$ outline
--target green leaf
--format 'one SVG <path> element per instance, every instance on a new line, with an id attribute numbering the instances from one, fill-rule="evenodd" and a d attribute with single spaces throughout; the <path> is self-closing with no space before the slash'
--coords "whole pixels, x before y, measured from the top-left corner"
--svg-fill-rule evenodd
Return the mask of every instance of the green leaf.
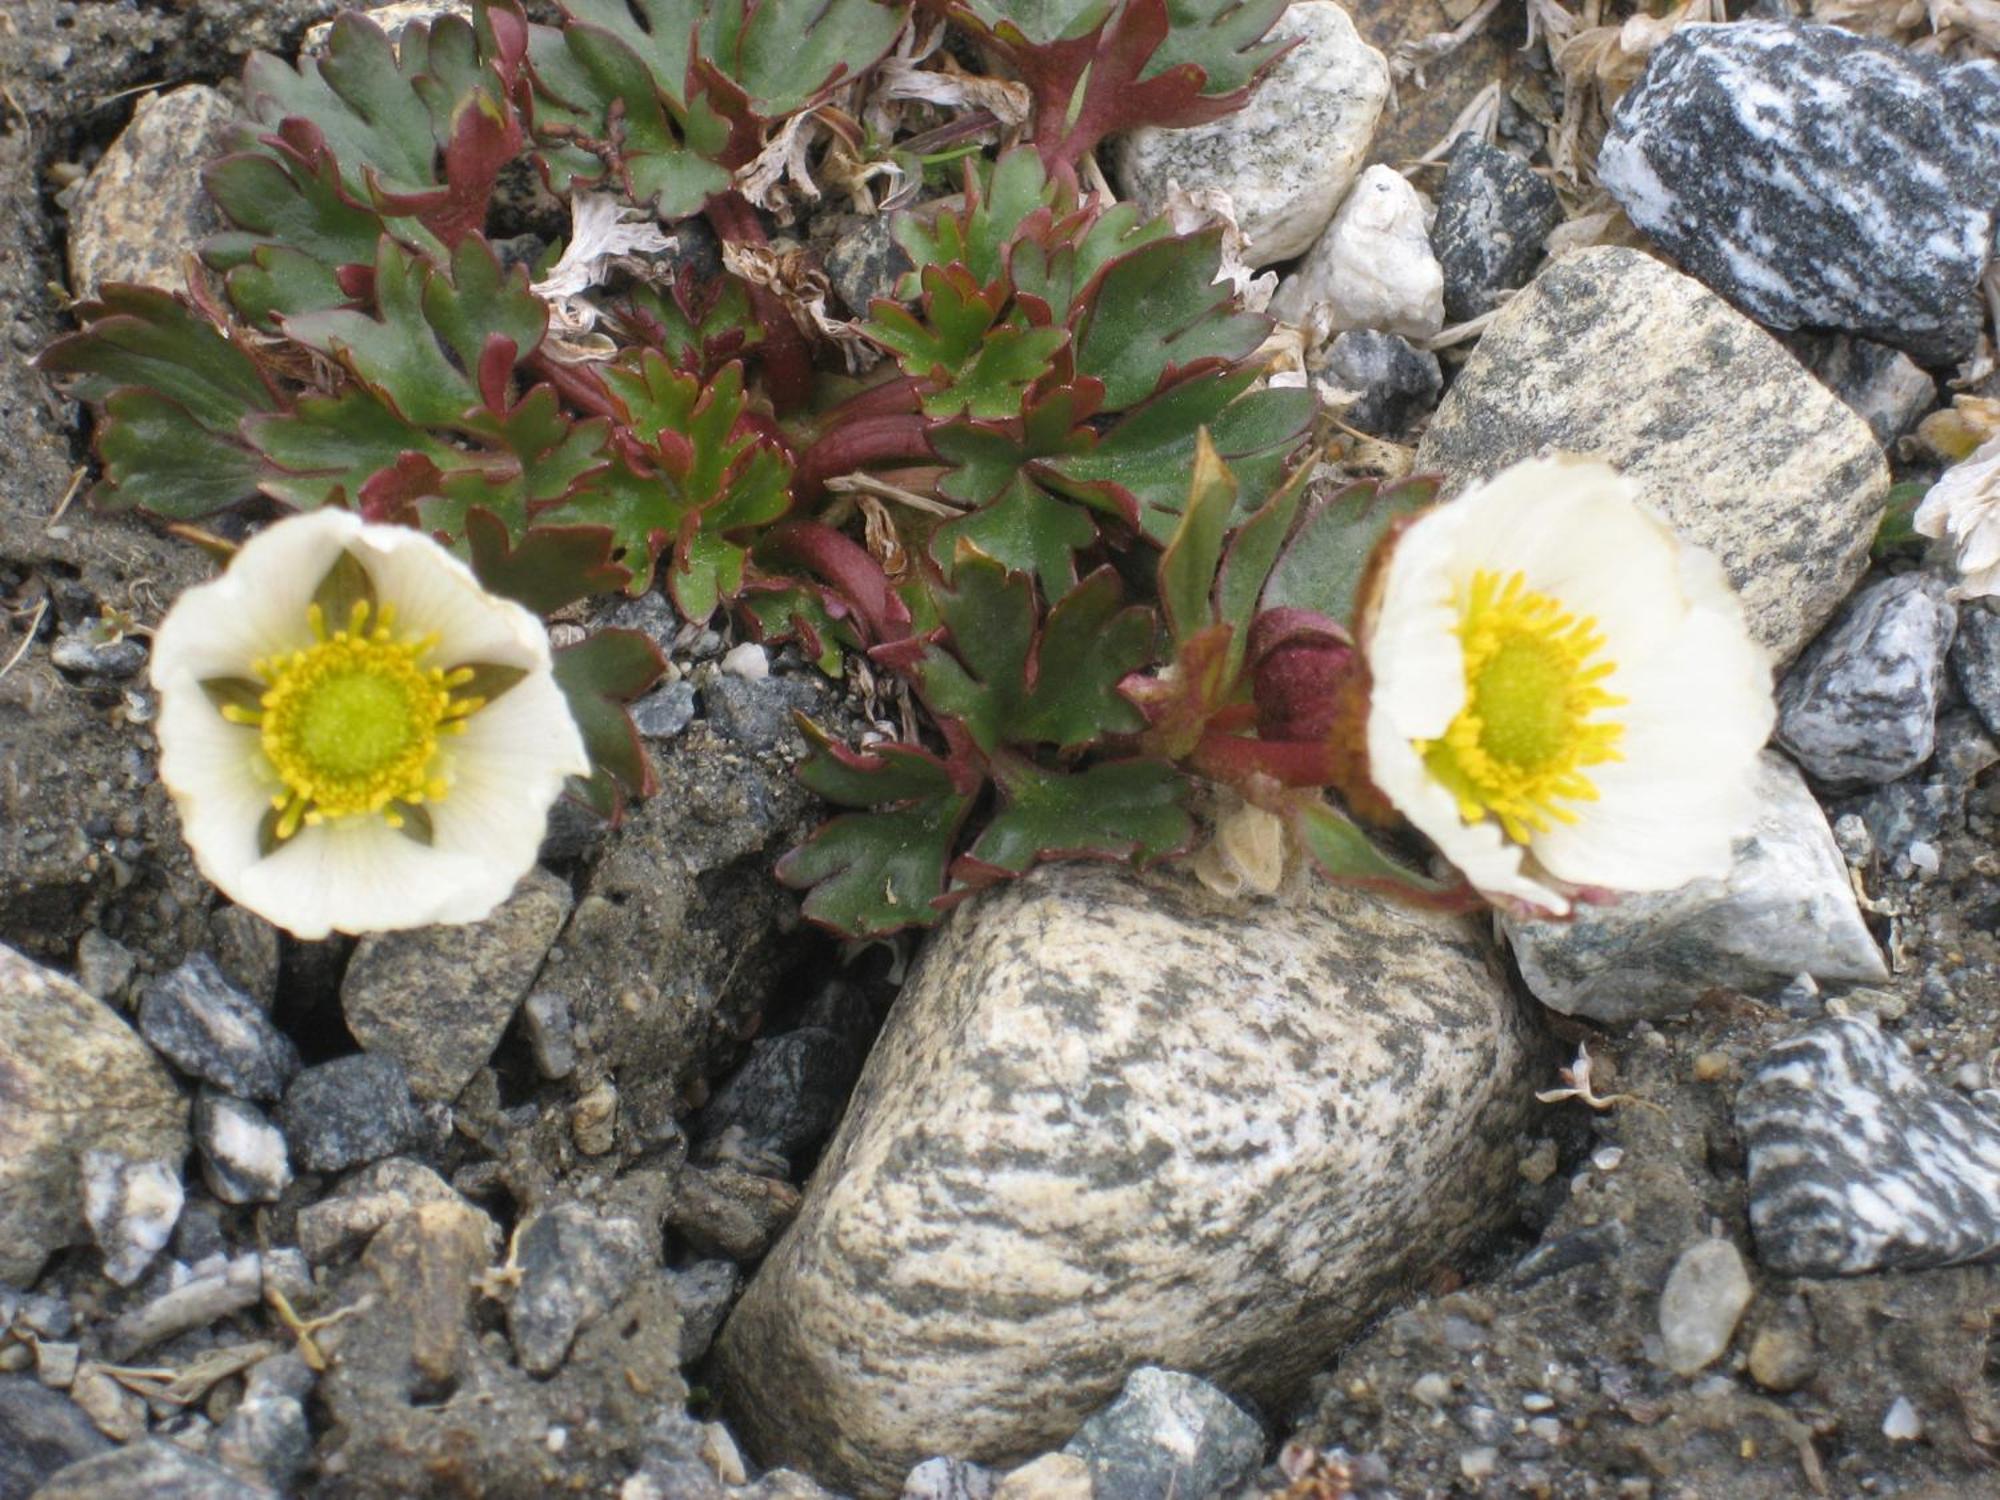
<path id="1" fill-rule="evenodd" d="M 947 578 L 959 544 L 964 541 L 1011 571 L 1031 572 L 1039 579 L 1045 599 L 1061 598 L 1076 582 L 1075 554 L 1097 541 L 1097 527 L 1085 511 L 1048 493 L 1023 474 L 1019 474 L 998 498 L 961 517 L 944 523 L 933 532 L 929 552 Z"/>
<path id="2" fill-rule="evenodd" d="M 537 614 L 546 615 L 588 596 L 620 591 L 630 579 L 627 570 L 610 559 L 614 541 L 608 529 L 599 527 L 535 527 L 526 531 L 518 546 L 511 544 L 508 527 L 488 509 L 472 509 L 464 517 L 463 534 L 473 571 L 485 589 L 512 599 Z"/>
<path id="3" fill-rule="evenodd" d="M 1075 206 L 1074 193 L 1051 181 L 1040 156 L 1031 146 L 1021 145 L 1002 153 L 982 180 L 974 164 L 968 163 L 964 207 L 952 213 L 917 209 L 897 214 L 890 231 L 914 265 L 898 284 L 898 296 L 908 301 L 920 294 L 925 268 L 961 266 L 981 288 L 995 284 L 1007 274 L 1008 255 L 1025 221 L 1039 209 L 1072 210 Z"/>
<path id="4" fill-rule="evenodd" d="M 1159 594 L 1172 640 L 1177 647 L 1216 621 L 1212 597 L 1226 533 L 1236 500 L 1236 486 L 1204 428 L 1199 434 L 1189 498 L 1173 537 L 1162 553 L 1158 570 Z"/>
<path id="5" fill-rule="evenodd" d="M 308 284 L 295 274 L 278 283 L 252 268 L 260 251 L 281 249 L 328 267 L 373 263 L 377 242 L 390 227 L 381 214 L 352 202 L 340 185 L 338 161 L 324 144 L 295 129 L 255 150 L 230 154 L 210 164 L 202 175 L 209 194 L 237 229 L 212 236 L 201 244 L 201 255 L 212 266 L 227 273 L 224 282 L 236 307 L 247 318 L 267 328 L 266 315 L 283 302 L 294 312 L 341 305 L 345 297 L 314 303 L 298 295 Z M 442 251 L 433 238 L 413 223 L 397 223 L 401 239 L 416 240 L 418 249 Z"/>
<path id="6" fill-rule="evenodd" d="M 922 695 L 935 713 L 959 719 L 981 749 L 990 752 L 1001 743 L 1050 744 L 1066 750 L 1143 726 L 1143 718 L 1117 691 L 1118 681 L 1150 659 L 1156 632 L 1152 614 L 1142 607 L 1121 608 L 1118 578 L 1109 567 L 1098 570 L 1057 601 L 1038 630 L 1033 588 L 1029 578 L 961 543 L 950 588 L 934 591 L 951 639 L 951 650 L 930 646 L 916 668 Z"/>
<path id="7" fill-rule="evenodd" d="M 139 508 L 164 519 L 186 521 L 200 519 L 256 495 L 265 470 L 257 455 L 238 442 L 199 424 L 181 404 L 148 389 L 120 389 L 107 399 L 96 429 L 95 443 L 104 471 L 92 501 L 108 511 Z"/>
<path id="8" fill-rule="evenodd" d="M 1878 560 L 1905 553 L 1920 553 L 1928 547 L 1930 539 L 1914 529 L 1914 516 L 1930 487 L 1921 481 L 1910 481 L 1893 486 L 1886 497 L 1884 511 L 1872 544 L 1872 555 Z"/>
<path id="9" fill-rule="evenodd" d="M 329 503 L 357 503 L 361 488 L 378 473 L 394 467 L 405 453 L 419 453 L 439 467 L 465 461 L 466 454 L 404 420 L 368 392 L 351 387 L 334 396 L 302 397 L 291 412 L 254 417 L 244 424 L 247 438 L 270 461 L 260 485 L 264 492 L 298 509 L 313 509 Z"/>
<path id="10" fill-rule="evenodd" d="M 1312 610 L 1335 620 L 1352 625 L 1359 588 L 1369 560 L 1381 539 L 1396 522 L 1423 509 L 1434 502 L 1439 481 L 1422 477 L 1383 487 L 1370 480 L 1347 485 L 1310 504 L 1271 572 L 1261 599 L 1261 608 L 1297 607 Z"/>
<path id="11" fill-rule="evenodd" d="M 879 343 L 896 355 L 903 369 L 914 378 L 933 381 L 939 388 L 924 396 L 923 409 L 932 416 L 1001 419 L 1018 415 L 1029 387 L 1048 371 L 1052 357 L 1067 342 L 1067 330 L 1053 327 L 1030 328 L 1018 312 L 1001 316 L 1006 294 L 1003 284 L 986 291 L 964 267 L 926 266 L 922 273 L 924 317 L 921 321 L 903 307 L 883 300 L 864 329 Z"/>
<path id="12" fill-rule="evenodd" d="M 1098 439 L 1085 422 L 1096 407 L 1091 396 L 1069 385 L 1045 392 L 1023 411 L 1017 432 L 1011 423 L 980 424 L 960 422 L 932 429 L 927 436 L 935 453 L 954 468 L 941 479 L 939 489 L 947 498 L 978 506 L 993 501 L 1012 485 L 1019 471 L 1039 458 L 1058 459 L 1091 451 Z M 1107 508 L 1119 514 L 1116 505 Z"/>
<path id="13" fill-rule="evenodd" d="M 274 410 L 278 403 L 250 356 L 180 299 L 154 288 L 114 283 L 103 288 L 97 301 L 83 303 L 78 310 L 81 331 L 58 340 L 40 355 L 36 365 L 45 373 L 61 379 L 69 393 L 84 401 L 101 402 L 119 389 L 135 386 L 174 400 L 197 423 L 214 433 L 233 434 L 246 414 Z"/>
<path id="14" fill-rule="evenodd" d="M 847 619 L 838 616 L 824 593 L 814 586 L 787 580 L 756 580 L 746 585 L 737 602 L 755 623 L 758 640 L 768 642 L 797 641 L 822 673 L 836 680 L 841 676 L 845 650 L 861 650 L 861 636 Z"/>
<path id="15" fill-rule="evenodd" d="M 608 628 L 554 654 L 554 676 L 565 695 L 592 762 L 592 773 L 575 784 L 579 795 L 603 816 L 615 817 L 626 796 L 648 796 L 656 785 L 654 773 L 625 707 L 650 689 L 665 670 L 665 662 L 652 642 L 637 631 Z"/>
<path id="16" fill-rule="evenodd" d="M 230 271 L 224 280 L 232 303 L 240 315 L 259 328 L 275 328 L 278 318 L 342 307 L 351 301 L 327 261 L 287 245 L 269 244 L 255 247 L 247 262 Z"/>
<path id="17" fill-rule="evenodd" d="M 1188 781 L 1167 762 L 1141 759 L 1102 762 L 1076 773 L 1052 772 L 1016 755 L 1004 753 L 994 761 L 994 774 L 1002 792 L 1002 808 L 972 846 L 970 856 L 980 864 L 1018 875 L 1040 860 L 1081 856 L 1122 859 L 1148 864 L 1186 848 L 1194 836 L 1194 822 L 1187 808 Z"/>
<path id="18" fill-rule="evenodd" d="M 1239 310 L 1232 289 L 1214 281 L 1221 264 L 1221 229 L 1213 228 L 1188 236 L 1156 240 L 1119 258 L 1105 270 L 1076 327 L 1076 371 L 1103 381 L 1106 409 L 1117 410 L 1134 405 L 1154 393 L 1168 374 L 1206 360 L 1236 362 L 1255 350 L 1271 327 L 1268 318 Z"/>
<path id="19" fill-rule="evenodd" d="M 1440 881 L 1416 872 L 1385 854 L 1362 828 L 1316 793 L 1296 797 L 1290 806 L 1288 821 L 1296 837 L 1321 874 L 1332 881 L 1390 892 L 1423 905 L 1462 910 L 1479 905 L 1477 897 L 1462 879 L 1454 882 Z"/>
<path id="20" fill-rule="evenodd" d="M 1017 295 L 1032 296 L 1048 307 L 1055 319 L 1066 322 L 1075 303 L 1106 264 L 1151 242 L 1171 237 L 1173 230 L 1166 217 L 1144 220 L 1135 204 L 1121 203 L 1101 213 L 1081 231 L 1022 238 L 1014 247 L 1008 265 Z"/>
<path id="21" fill-rule="evenodd" d="M 1231 631 L 1222 676 L 1227 682 L 1235 682 L 1248 645 L 1249 631 L 1271 571 L 1292 528 L 1293 522 L 1316 466 L 1310 458 L 1298 465 L 1291 478 L 1238 528 L 1221 562 L 1214 595 L 1218 620 Z"/>

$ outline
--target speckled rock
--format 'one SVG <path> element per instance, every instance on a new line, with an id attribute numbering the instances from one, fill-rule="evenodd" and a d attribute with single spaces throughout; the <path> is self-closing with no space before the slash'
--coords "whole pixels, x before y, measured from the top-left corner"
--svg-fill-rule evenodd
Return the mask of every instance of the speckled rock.
<path id="1" fill-rule="evenodd" d="M 1614 1024 L 1683 1013 L 1715 985 L 1729 986 L 1754 994 L 1772 992 L 1803 971 L 1827 980 L 1884 979 L 1888 973 L 1855 899 L 1844 862 L 1821 809 L 1796 769 L 1781 756 L 1766 752 L 1760 772 L 1757 822 L 1734 846 L 1735 863 L 1726 879 L 1697 881 L 1670 892 L 1629 895 L 1609 907 L 1583 908 L 1569 923 L 1502 918 L 1525 982 L 1539 1000 L 1560 1012 Z"/>
<path id="2" fill-rule="evenodd" d="M 1797 653 L 1845 598 L 1864 570 L 1890 477 L 1870 429 L 1766 333 L 1692 279 L 1635 250 L 1598 247 L 1568 255 L 1548 267 L 1499 313 L 1441 404 L 1418 451 L 1417 467 L 1445 473 L 1448 493 L 1537 452 L 1557 450 L 1602 458 L 1632 477 L 1642 493 L 1686 538 L 1715 552 L 1742 596 L 1752 633 L 1783 662 Z"/>
<path id="3" fill-rule="evenodd" d="M 1331 0 L 1300 0 L 1288 9 L 1271 34 L 1304 39 L 1275 66 L 1244 108 L 1210 125 L 1184 129 L 1140 128 L 1113 142 L 1112 174 L 1123 196 L 1140 200 L 1149 212 L 1158 211 L 1173 183 L 1185 189 L 1218 188 L 1228 191 L 1249 244 L 1244 258 L 1256 267 L 1302 254 L 1325 229 L 1357 174 L 1391 87 L 1384 55 L 1361 40 L 1345 10 Z"/>
<path id="4" fill-rule="evenodd" d="M 84 1215 L 102 1255 L 105 1276 L 122 1287 L 136 1282 L 170 1238 L 183 1206 L 184 1194 L 179 1161 L 131 1160 L 121 1151 L 87 1151 L 82 1162 Z"/>
<path id="5" fill-rule="evenodd" d="M 1947 660 L 1966 699 L 1988 732 L 2000 736 L 2000 617 L 1983 600 L 1965 601 L 1959 608 L 1958 628 Z"/>
<path id="6" fill-rule="evenodd" d="M 47 1388 L 31 1377 L 0 1374 L 0 1496 L 7 1500 L 25 1500 L 43 1480 L 68 1465 L 108 1450 L 110 1442 L 68 1396 Z"/>
<path id="7" fill-rule="evenodd" d="M 1401 337 L 1367 328 L 1341 332 L 1326 348 L 1323 370 L 1316 372 L 1318 379 L 1356 397 L 1340 411 L 1342 420 L 1364 432 L 1393 437 L 1409 429 L 1434 408 L 1442 388 L 1442 372 L 1437 354 L 1416 348 Z"/>
<path id="8" fill-rule="evenodd" d="M 940 1449 L 982 1463 L 1014 1463 L 1064 1440 L 1144 1363 L 1194 1372 L 1233 1394 L 1266 1401 L 1290 1392 L 1388 1298 L 1504 1212 L 1533 1042 L 1474 924 L 1418 914 L 1373 898 L 1314 886 L 1287 903 L 1225 904 L 1190 883 L 1077 864 L 1050 867 L 961 908 L 931 944 L 897 1002 L 795 1223 L 758 1272 L 718 1342 L 717 1374 L 740 1431 L 765 1461 L 792 1463 L 864 1496 L 893 1495 L 912 1464 Z"/>
<path id="9" fill-rule="evenodd" d="M 413 1102 L 404 1068 L 394 1058 L 359 1053 L 317 1065 L 301 1072 L 287 1091 L 280 1107 L 280 1122 L 296 1163 L 308 1171 L 332 1171 L 386 1157 L 414 1143 L 422 1122 Z"/>
<path id="10" fill-rule="evenodd" d="M 407 1071 L 412 1092 L 421 1098 L 451 1100 L 491 1055 L 530 988 L 572 905 L 569 887 L 539 867 L 524 878 L 513 894 L 483 921 L 466 925 L 423 928 L 366 937 L 358 944 L 341 985 L 341 1006 L 351 1033 L 370 1053 L 395 1057 Z"/>
<path id="11" fill-rule="evenodd" d="M 277 1099 L 299 1069 L 300 1059 L 295 1043 L 273 1026 L 257 1002 L 230 984 L 215 961 L 207 954 L 197 954 L 148 986 L 137 1011 L 140 1030 L 147 1040 L 183 1072 L 245 1099 Z"/>
<path id="12" fill-rule="evenodd" d="M 71 1465 L 54 1475 L 35 1493 L 34 1500 L 278 1500 L 277 1492 L 238 1477 L 229 1471 L 164 1439 L 151 1438 Z"/>
<path id="13" fill-rule="evenodd" d="M 1939 1084 L 1916 1066 L 1906 1045 L 1868 1021 L 1846 1018 L 1828 1021 L 1772 1047 L 1748 1072 L 1736 1102 L 1736 1116 L 1748 1153 L 1749 1215 L 1760 1262 L 1776 1271 L 1803 1276 L 1851 1275 L 1881 1269 L 1918 1270 L 2000 1257 L 2000 1095 L 1988 1090 L 1967 1098 Z"/>
<path id="14" fill-rule="evenodd" d="M 1091 1471 L 1093 1500 L 1149 1500 L 1166 1495 L 1197 1500 L 1235 1494 L 1260 1465 L 1265 1445 L 1264 1433 L 1257 1421 L 1209 1383 L 1178 1372 L 1145 1366 L 1133 1372 L 1117 1400 L 1087 1420 L 1062 1451 L 1084 1459 Z"/>
<path id="15" fill-rule="evenodd" d="M 1453 148 L 1429 235 L 1442 271 L 1444 312 L 1455 323 L 1488 312 L 1496 293 L 1524 285 L 1543 255 L 1543 241 L 1563 216 L 1555 188 L 1519 156 L 1489 145 L 1469 133 Z"/>
<path id="16" fill-rule="evenodd" d="M 1838 787 L 1888 783 L 1928 761 L 1936 745 L 1936 717 L 1946 672 L 1946 656 L 1956 631 L 1957 613 L 1943 581 L 1919 572 L 1879 580 L 1858 592 L 1785 677 L 1778 692 L 1779 717 L 1777 739 L 1818 783 Z"/>
<path id="17" fill-rule="evenodd" d="M 413 22 L 431 23 L 444 16 L 453 15 L 470 18 L 471 10 L 470 0 L 389 0 L 382 2 L 342 7 L 364 11 L 372 22 L 383 29 L 393 41 L 399 41 L 403 28 Z M 303 35 L 301 51 L 304 55 L 324 54 L 330 35 L 331 21 L 323 21 L 310 26 Z"/>
<path id="18" fill-rule="evenodd" d="M 1653 52 L 1644 76 L 1622 99 L 1598 157 L 1598 176 L 1638 227 L 1694 274 L 1759 319 L 1777 328 L 1828 327 L 1859 333 L 1905 348 L 1926 364 L 1948 363 L 1972 353 L 1983 318 L 1978 282 L 1993 249 L 1996 200 L 1990 186 L 2000 169 L 2000 67 L 1984 62 L 1946 68 L 1891 42 L 1828 26 L 1744 23 L 1681 28 Z"/>
<path id="19" fill-rule="evenodd" d="M 204 190 L 195 165 L 221 154 L 235 110 L 225 95 L 203 84 L 190 84 L 161 95 L 147 95 L 138 102 L 132 121 L 107 150 L 79 190 L 71 206 L 68 251 L 72 291 L 79 297 L 91 296 L 104 281 L 137 282 L 176 291 L 185 289 L 184 261 L 201 239 L 226 227 Z"/>
<path id="20" fill-rule="evenodd" d="M 194 1114 L 195 1141 L 200 1154 L 203 1178 L 210 1191 L 224 1203 L 240 1204 L 276 1201 L 292 1179 L 285 1137 L 255 1105 L 218 1092 L 205 1090 L 197 1101 Z"/>
<path id="21" fill-rule="evenodd" d="M 0 944 L 0 1283 L 31 1284 L 49 1252 L 91 1240 L 84 1214 L 84 1162 L 94 1151 L 120 1161 L 180 1164 L 188 1149 L 187 1102 L 151 1051 L 110 1009 L 74 984 Z"/>
<path id="22" fill-rule="evenodd" d="M 1386 165 L 1369 166 L 1345 197 L 1328 228 L 1312 245 L 1295 271 L 1283 279 L 1269 306 L 1271 315 L 1286 322 L 1334 331 L 1369 328 L 1420 339 L 1437 333 L 1444 322 L 1443 275 L 1427 233 L 1422 202 L 1406 178 Z"/>
<path id="23" fill-rule="evenodd" d="M 1659 1328 L 1667 1367 L 1677 1374 L 1690 1376 L 1713 1363 L 1726 1351 L 1754 1291 L 1741 1255 L 1734 1244 L 1725 1239 L 1708 1238 L 1691 1245 L 1677 1258 L 1660 1297 Z"/>
<path id="24" fill-rule="evenodd" d="M 533 1374 L 549 1374 L 561 1364 L 579 1330 L 600 1317 L 622 1297 L 628 1284 L 653 1255 L 645 1228 L 633 1217 L 603 1214 L 586 1204 L 563 1203 L 535 1216 L 523 1226 L 515 1243 L 515 1259 L 522 1272 L 522 1282 L 507 1308 L 507 1326 L 521 1366 Z"/>

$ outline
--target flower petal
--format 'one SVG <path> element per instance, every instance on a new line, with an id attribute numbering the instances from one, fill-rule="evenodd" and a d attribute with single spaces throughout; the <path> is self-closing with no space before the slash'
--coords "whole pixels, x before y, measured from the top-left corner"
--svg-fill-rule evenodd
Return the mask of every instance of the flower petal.
<path id="1" fill-rule="evenodd" d="M 519 604 L 486 591 L 466 566 L 422 533 L 398 526 L 372 525 L 364 527 L 352 548 L 368 567 L 380 600 L 395 607 L 398 633 L 436 634 L 441 638 L 432 659 L 444 665 L 484 662 L 535 670 L 548 668 L 550 656 L 546 632 L 540 621 Z"/>
<path id="2" fill-rule="evenodd" d="M 319 939 L 334 931 L 353 933 L 409 929 L 441 921 L 470 921 L 486 915 L 509 893 L 526 866 L 508 870 L 470 853 L 445 853 L 423 846 L 376 818 L 356 818 L 304 829 L 274 853 L 244 871 L 231 895 L 236 901 L 304 939 Z"/>
<path id="3" fill-rule="evenodd" d="M 257 833 L 275 787 L 265 779 L 257 730 L 225 721 L 196 685 L 183 677 L 175 690 L 162 689 L 156 728 L 160 747 L 160 779 L 174 800 L 187 844 L 204 876 L 226 894 L 232 895 L 244 871 L 261 857 Z"/>

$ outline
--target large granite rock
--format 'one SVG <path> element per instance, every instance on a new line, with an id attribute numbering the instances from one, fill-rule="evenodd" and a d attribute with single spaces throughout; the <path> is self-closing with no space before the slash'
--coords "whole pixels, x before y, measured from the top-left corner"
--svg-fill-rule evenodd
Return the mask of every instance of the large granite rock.
<path id="1" fill-rule="evenodd" d="M 1289 7 L 1272 34 L 1303 39 L 1274 66 L 1244 108 L 1212 124 L 1188 129 L 1143 128 L 1112 143 L 1112 173 L 1123 194 L 1158 212 L 1173 184 L 1185 189 L 1218 188 L 1229 192 L 1248 243 L 1244 257 L 1254 267 L 1288 259 L 1306 250 L 1327 226 L 1359 169 L 1391 87 L 1384 55 L 1360 39 L 1346 11 L 1332 0 L 1301 0 Z"/>
<path id="2" fill-rule="evenodd" d="M 794 1224 L 761 1268 L 718 1343 L 717 1376 L 741 1431 L 765 1461 L 794 1463 L 862 1496 L 892 1495 L 913 1463 L 939 1450 L 979 1462 L 1012 1463 L 1059 1444 L 1146 1363 L 1198 1374 L 1234 1395 L 1270 1403 L 1288 1396 L 1401 1287 L 1459 1252 L 1504 1212 L 1531 1063 L 1531 1035 L 1474 923 L 1416 913 L 1374 897 L 1313 886 L 1291 902 L 1226 903 L 1185 882 L 1078 864 L 1047 868 L 962 908 L 934 940 L 899 998 Z"/>
<path id="3" fill-rule="evenodd" d="M 1736 1101 L 1736 1116 L 1748 1153 L 1749 1215 L 1760 1261 L 1774 1270 L 1801 1276 L 1849 1275 L 1888 1268 L 1912 1271 L 2000 1257 L 2000 1094 L 1959 1095 L 1918 1070 L 1906 1045 L 1865 1020 L 1836 1018 L 1776 1045 L 1751 1068 Z"/>
<path id="4" fill-rule="evenodd" d="M 107 150 L 79 190 L 70 210 L 69 263 L 73 293 L 88 298 L 105 282 L 136 282 L 178 292 L 185 288 L 184 261 L 202 239 L 226 227 L 202 185 L 197 165 L 222 153 L 235 109 L 225 95 L 203 84 L 190 84 L 161 95 L 145 95 L 138 103 L 132 121 Z"/>
<path id="5" fill-rule="evenodd" d="M 168 1164 L 175 1176 L 188 1149 L 188 1103 L 154 1055 L 112 1011 L 73 983 L 0 944 L 0 1283 L 30 1284 L 51 1251 L 91 1241 L 84 1210 L 85 1159 L 96 1152 L 100 1169 L 109 1161 Z"/>
<path id="6" fill-rule="evenodd" d="M 1927 364 L 1947 363 L 1972 353 L 1984 318 L 1978 283 L 1993 249 L 2000 155 L 2000 68 L 1988 61 L 1947 68 L 1893 43 L 1828 26 L 1742 23 L 1680 28 L 1653 53 L 1644 76 L 1623 98 L 1598 158 L 1599 177 L 1639 227 L 1685 267 L 1748 312 L 1776 328 L 1841 328 L 1905 348 Z"/>
<path id="7" fill-rule="evenodd" d="M 1888 972 L 1856 902 L 1846 867 L 1823 813 L 1797 770 L 1780 755 L 1766 752 L 1760 772 L 1757 822 L 1735 843 L 1733 868 L 1723 880 L 1699 880 L 1669 892 L 1629 895 L 1609 907 L 1580 908 L 1574 920 L 1563 922 L 1502 918 L 1524 980 L 1539 1000 L 1560 1012 L 1612 1024 L 1684 1013 L 1716 985 L 1757 993 L 1775 989 L 1802 972 L 1827 980 L 1885 979 Z"/>
<path id="8" fill-rule="evenodd" d="M 1869 428 L 1766 333 L 1695 281 L 1640 252 L 1598 247 L 1567 256 L 1548 267 L 1496 317 L 1435 415 L 1418 452 L 1417 467 L 1446 474 L 1448 494 L 1535 453 L 1554 450 L 1602 458 L 1632 477 L 1644 497 L 1688 539 L 1716 553 L 1743 599 L 1752 633 L 1782 662 L 1796 654 L 1845 597 L 1863 572 L 1890 475 Z"/>

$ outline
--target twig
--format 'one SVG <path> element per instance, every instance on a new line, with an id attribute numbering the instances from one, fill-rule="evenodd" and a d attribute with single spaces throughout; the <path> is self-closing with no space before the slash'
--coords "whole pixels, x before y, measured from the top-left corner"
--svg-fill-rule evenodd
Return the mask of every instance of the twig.
<path id="1" fill-rule="evenodd" d="M 24 637 L 20 645 L 4 664 L 0 664 L 0 680 L 4 678 L 26 653 L 33 642 L 42 620 L 49 606 L 49 598 L 45 595 L 39 602 L 34 615 L 28 626 Z"/>
<path id="2" fill-rule="evenodd" d="M 66 489 L 45 525 L 45 530 L 52 527 L 61 519 L 79 491 L 88 471 L 86 466 L 78 466 L 73 473 Z"/>
<path id="3" fill-rule="evenodd" d="M 860 494 L 893 501 L 926 513 L 948 518 L 964 514 L 963 509 L 926 495 L 897 486 L 868 474 L 859 472 L 831 477 L 825 483 L 826 491 L 838 494 Z"/>

